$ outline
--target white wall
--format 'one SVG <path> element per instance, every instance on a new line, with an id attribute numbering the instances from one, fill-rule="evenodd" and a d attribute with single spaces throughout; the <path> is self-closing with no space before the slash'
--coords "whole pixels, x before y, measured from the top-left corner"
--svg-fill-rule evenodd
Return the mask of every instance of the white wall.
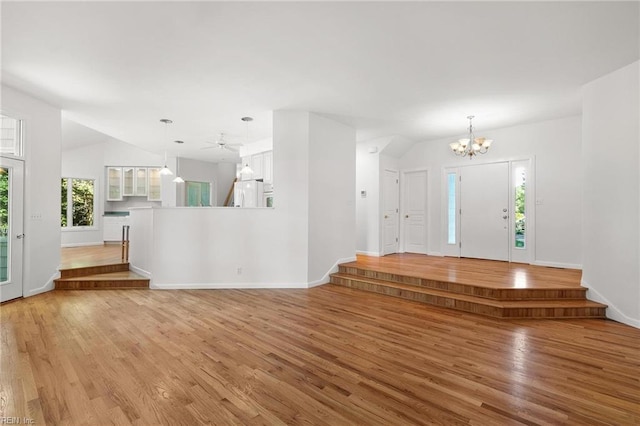
<path id="1" fill-rule="evenodd" d="M 24 231 L 25 229 L 23 289 L 24 296 L 29 296 L 53 289 L 53 281 L 58 275 L 58 268 L 60 261 L 60 214 L 61 144 L 61 113 L 59 109 L 6 86 L 2 86 L 2 111 L 10 116 L 24 120 L 25 166 Z M 30 219 L 34 216 L 42 218 L 37 220 Z"/>
<path id="2" fill-rule="evenodd" d="M 235 288 L 306 287 L 319 281 L 328 271 L 321 268 L 329 268 L 344 256 L 353 259 L 355 229 L 347 227 L 354 214 L 352 199 L 354 190 L 354 180 L 348 178 L 350 171 L 332 174 L 322 169 L 321 182 L 310 180 L 310 169 L 320 170 L 331 158 L 318 147 L 317 164 L 311 165 L 310 152 L 315 152 L 316 147 L 310 148 L 310 143 L 355 143 L 355 133 L 335 123 L 326 122 L 306 112 L 288 111 L 276 111 L 273 116 L 274 142 L 274 183 L 277 187 L 277 200 L 275 208 L 167 208 L 131 210 L 132 223 L 152 223 L 151 237 L 144 237 L 145 232 L 132 233 L 130 261 L 134 267 L 150 273 L 153 288 Z M 335 194 L 342 202 L 336 207 L 336 214 L 344 217 L 320 218 L 314 215 L 311 221 L 310 205 L 322 204 L 322 214 L 331 214 L 332 205 L 327 205 L 326 193 L 339 186 L 344 187 Z M 322 226 L 321 232 L 338 232 L 343 234 L 321 251 L 316 245 L 327 241 L 316 236 L 317 229 L 310 231 L 310 222 Z M 151 251 L 150 255 L 132 247 L 137 245 Z M 309 192 L 311 188 L 319 191 L 317 201 Z M 311 248 L 318 257 L 311 260 L 309 253 Z M 347 141 L 347 134 L 353 134 L 353 141 Z M 341 159 L 335 158 L 336 164 L 342 165 Z M 336 226 L 333 231 L 324 226 Z"/>
<path id="3" fill-rule="evenodd" d="M 581 118 L 577 116 L 488 131 L 479 131 L 479 135 L 495 139 L 489 154 L 474 159 L 454 157 L 448 145 L 454 138 L 431 141 L 416 144 L 401 159 L 399 167 L 403 170 L 426 168 L 431 170 L 429 182 L 429 205 L 430 227 L 428 231 L 428 252 L 434 254 L 442 251 L 443 237 L 442 208 L 445 195 L 442 186 L 442 171 L 444 167 L 456 167 L 466 165 L 471 161 L 475 164 L 486 162 L 535 158 L 535 198 L 542 203 L 535 206 L 535 252 L 531 263 L 580 269 L 582 261 L 581 232 L 582 228 L 581 195 L 581 171 L 579 157 L 581 142 Z"/>
<path id="4" fill-rule="evenodd" d="M 356 207 L 356 249 L 358 253 L 376 256 L 381 255 L 380 236 L 381 225 L 380 220 L 381 203 L 380 194 L 381 189 L 380 156 L 380 151 L 390 143 L 391 138 L 380 138 L 356 144 L 356 188 L 355 201 Z M 366 191 L 366 196 L 362 197 L 362 191 Z"/>
<path id="5" fill-rule="evenodd" d="M 91 229 L 65 229 L 61 231 L 61 243 L 63 247 L 68 246 L 75 246 L 97 244 L 103 243 L 103 228 L 104 198 L 105 191 L 104 184 L 104 143 L 76 148 L 62 152 L 61 171 L 62 177 L 89 179 L 94 179 L 94 194 L 95 208 L 94 227 Z"/>
<path id="6" fill-rule="evenodd" d="M 638 222 L 640 215 L 640 156 L 639 103 L 640 81 L 639 62 L 635 63 L 585 85 L 583 89 L 583 144 L 582 149 L 583 209 L 583 284 L 590 288 L 589 297 L 609 304 L 608 314 L 611 318 L 640 328 L 640 238 Z"/>
<path id="7" fill-rule="evenodd" d="M 328 278 L 325 274 L 335 266 L 337 260 L 353 257 L 355 250 L 355 204 L 354 200 L 355 168 L 355 130 L 337 122 L 311 113 L 310 118 L 309 165 L 308 169 L 309 179 L 309 256 L 308 283 L 321 284 L 328 282 Z"/>

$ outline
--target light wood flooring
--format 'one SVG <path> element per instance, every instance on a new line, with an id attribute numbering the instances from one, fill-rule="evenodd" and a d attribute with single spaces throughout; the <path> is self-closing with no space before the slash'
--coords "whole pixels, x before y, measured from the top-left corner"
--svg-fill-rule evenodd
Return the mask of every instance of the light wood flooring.
<path id="1" fill-rule="evenodd" d="M 122 263 L 122 248 L 121 244 L 105 244 L 101 245 L 74 247 L 65 247 L 61 249 L 61 269 L 68 269 L 101 265 Z"/>
<path id="2" fill-rule="evenodd" d="M 203 424 L 424 425 L 428 424 L 461 425 L 640 425 L 640 330 L 608 320 L 512 320 L 508 322 L 330 285 L 306 290 L 206 290 L 177 291 L 119 290 L 49 292 L 0 306 L 0 415 L 32 419 L 38 425 L 196 425 Z"/>

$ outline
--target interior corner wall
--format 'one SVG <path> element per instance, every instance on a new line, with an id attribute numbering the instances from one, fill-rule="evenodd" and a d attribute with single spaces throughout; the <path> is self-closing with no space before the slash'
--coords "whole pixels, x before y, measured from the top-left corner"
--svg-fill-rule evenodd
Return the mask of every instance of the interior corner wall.
<path id="1" fill-rule="evenodd" d="M 1 108 L 4 113 L 24 120 L 25 168 L 24 229 L 25 233 L 23 275 L 23 293 L 25 297 L 53 289 L 53 279 L 57 277 L 60 260 L 60 246 L 61 242 L 60 223 L 61 138 L 61 110 L 15 89 L 2 85 L 2 103 Z"/>
<path id="2" fill-rule="evenodd" d="M 583 143 L 582 147 L 583 213 L 583 284 L 590 289 L 588 297 L 608 304 L 607 315 L 616 320 L 640 328 L 640 236 L 638 232 L 638 219 L 640 215 L 640 132 L 639 125 L 640 109 L 639 105 L 640 81 L 639 61 L 583 86 Z"/>
<path id="3" fill-rule="evenodd" d="M 358 253 L 370 255 L 380 255 L 379 241 L 380 237 L 379 228 L 380 191 L 379 172 L 379 153 L 369 153 L 369 144 L 361 143 L 356 144 L 356 218 L 356 249 Z"/>
<path id="4" fill-rule="evenodd" d="M 354 201 L 355 185 L 355 129 L 316 114 L 310 114 L 309 129 L 309 185 L 308 189 L 309 199 L 309 253 L 308 282 L 313 284 L 327 282 L 326 274 L 335 267 L 337 261 L 351 259 L 355 256 L 355 205 Z"/>

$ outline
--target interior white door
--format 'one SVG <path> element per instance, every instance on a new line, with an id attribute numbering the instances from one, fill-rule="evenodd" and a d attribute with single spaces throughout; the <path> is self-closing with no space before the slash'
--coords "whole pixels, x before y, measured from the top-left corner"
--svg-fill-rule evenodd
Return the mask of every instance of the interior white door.
<path id="1" fill-rule="evenodd" d="M 403 173 L 403 219 L 404 227 L 403 234 L 404 252 L 427 254 L 427 228 L 426 223 L 427 195 L 427 171 L 416 171 Z"/>
<path id="2" fill-rule="evenodd" d="M 461 256 L 466 257 L 509 261 L 509 167 L 507 162 L 470 166 L 461 168 L 460 197 L 461 210 L 460 221 Z"/>
<path id="3" fill-rule="evenodd" d="M 0 199 L 7 200 L 6 214 L 0 214 L 0 303 L 23 296 L 22 270 L 24 233 L 23 235 L 23 204 L 24 172 L 23 161 L 2 157 L 0 161 Z"/>
<path id="4" fill-rule="evenodd" d="M 398 249 L 399 224 L 398 220 L 399 212 L 399 176 L 398 171 L 389 170 L 385 170 L 383 180 L 383 255 L 397 253 Z"/>

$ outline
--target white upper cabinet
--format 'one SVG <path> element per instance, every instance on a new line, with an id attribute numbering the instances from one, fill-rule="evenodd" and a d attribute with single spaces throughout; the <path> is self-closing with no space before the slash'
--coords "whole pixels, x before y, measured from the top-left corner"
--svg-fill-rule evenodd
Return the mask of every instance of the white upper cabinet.
<path id="1" fill-rule="evenodd" d="M 273 151 L 268 151 L 263 153 L 263 178 L 264 182 L 273 183 Z"/>
<path id="2" fill-rule="evenodd" d="M 123 167 L 122 170 L 123 179 L 123 183 L 122 196 L 133 196 L 135 189 L 134 185 L 135 175 L 135 171 L 133 167 Z"/>
<path id="3" fill-rule="evenodd" d="M 147 189 L 148 183 L 147 174 L 148 176 L 147 168 L 141 167 L 137 167 L 135 170 L 135 196 L 147 196 L 148 192 Z"/>
<path id="4" fill-rule="evenodd" d="M 264 157 L 263 153 L 258 153 L 260 154 L 255 154 L 251 156 L 251 167 L 253 171 L 252 179 L 263 179 L 263 172 L 264 166 L 263 168 Z"/>
<path id="5" fill-rule="evenodd" d="M 121 201 L 123 198 L 123 182 L 122 167 L 107 167 L 107 201 Z"/>
<path id="6" fill-rule="evenodd" d="M 161 201 L 161 177 L 160 172 L 161 168 L 148 168 L 148 188 L 147 199 L 150 201 Z"/>

